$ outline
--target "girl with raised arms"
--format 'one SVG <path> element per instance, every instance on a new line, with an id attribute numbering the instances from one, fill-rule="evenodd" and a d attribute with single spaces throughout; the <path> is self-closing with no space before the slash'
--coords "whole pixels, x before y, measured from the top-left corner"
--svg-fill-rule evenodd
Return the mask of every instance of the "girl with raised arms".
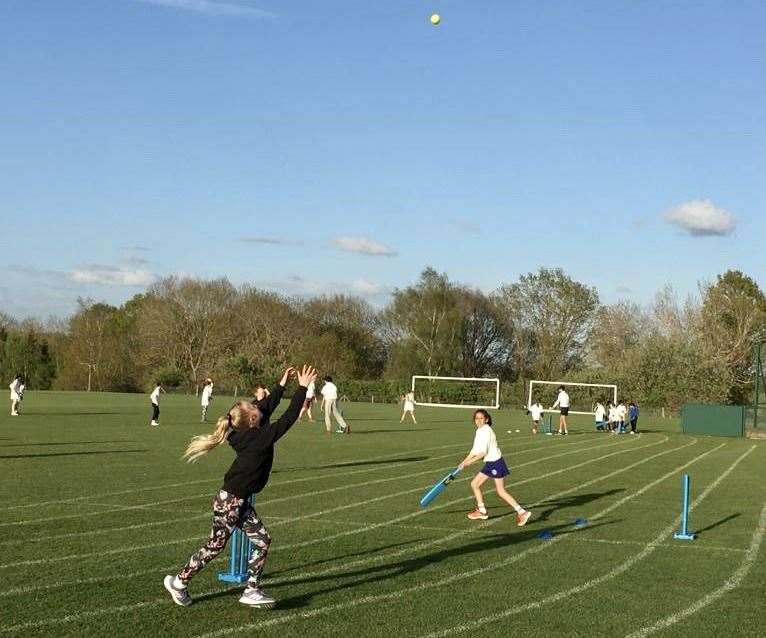
<path id="1" fill-rule="evenodd" d="M 184 457 L 192 463 L 225 441 L 235 450 L 236 458 L 223 478 L 223 484 L 213 501 L 213 524 L 208 540 L 188 561 L 178 574 L 165 576 L 164 585 L 175 603 L 182 606 L 191 606 L 192 600 L 187 590 L 188 583 L 224 549 L 235 528 L 241 528 L 253 544 L 254 550 L 248 567 L 249 579 L 239 602 L 253 607 L 273 608 L 277 601 L 262 590 L 260 584 L 271 541 L 270 536 L 262 520 L 248 501 L 249 497 L 262 491 L 267 484 L 273 463 L 275 443 L 295 424 L 305 400 L 308 385 L 316 380 L 317 374 L 313 367 L 305 365 L 299 373 L 290 367 L 285 371 L 276 394 L 280 396 L 290 376 L 295 375 L 299 384 L 285 413 L 273 424 L 257 405 L 244 401 L 236 402 L 227 413 L 218 419 L 215 429 L 212 434 L 194 437 L 187 448 Z"/>

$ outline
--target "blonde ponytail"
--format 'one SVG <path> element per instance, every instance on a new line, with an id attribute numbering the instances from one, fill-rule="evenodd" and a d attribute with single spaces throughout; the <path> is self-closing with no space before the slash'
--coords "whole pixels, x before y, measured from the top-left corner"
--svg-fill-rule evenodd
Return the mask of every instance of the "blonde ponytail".
<path id="1" fill-rule="evenodd" d="M 199 458 L 213 449 L 225 441 L 227 435 L 232 427 L 231 415 L 227 414 L 218 419 L 213 433 L 206 435 L 195 436 L 189 444 L 183 456 L 189 463 L 195 462 Z"/>
<path id="2" fill-rule="evenodd" d="M 214 431 L 208 435 L 202 435 L 193 437 L 183 456 L 190 464 L 225 441 L 231 430 L 244 430 L 257 424 L 261 415 L 259 410 L 251 404 L 240 401 L 233 405 L 231 409 L 217 420 Z"/>

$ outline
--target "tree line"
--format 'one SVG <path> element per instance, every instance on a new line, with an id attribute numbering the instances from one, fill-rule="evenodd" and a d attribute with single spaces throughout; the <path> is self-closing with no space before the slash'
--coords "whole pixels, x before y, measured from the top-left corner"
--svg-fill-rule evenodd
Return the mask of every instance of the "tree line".
<path id="1" fill-rule="evenodd" d="M 574 280 L 560 269 L 541 269 L 489 293 L 450 280 L 447 276 L 428 267 L 414 284 L 394 291 L 387 306 L 378 309 L 359 297 L 344 295 L 293 298 L 245 285 L 237 288 L 225 279 L 165 278 L 118 307 L 80 298 L 77 310 L 69 318 L 42 323 L 34 320 L 17 321 L 0 312 L 0 371 L 5 379 L 24 373 L 30 389 L 49 389 L 140 392 L 157 380 L 167 387 L 196 392 L 206 377 L 214 377 L 219 392 L 246 393 L 259 381 L 275 379 L 285 362 L 309 361 L 341 380 L 342 391 L 353 399 L 396 400 L 414 374 L 502 378 L 504 404 L 521 405 L 528 379 L 549 379 L 619 384 L 621 393 L 645 406 L 676 409 L 684 402 L 747 403 L 752 391 L 753 346 L 766 338 L 766 297 L 753 279 L 738 271 L 729 271 L 700 286 L 699 294 L 681 301 L 669 287 L 660 291 L 646 307 L 625 301 L 602 305 L 596 289 Z"/>

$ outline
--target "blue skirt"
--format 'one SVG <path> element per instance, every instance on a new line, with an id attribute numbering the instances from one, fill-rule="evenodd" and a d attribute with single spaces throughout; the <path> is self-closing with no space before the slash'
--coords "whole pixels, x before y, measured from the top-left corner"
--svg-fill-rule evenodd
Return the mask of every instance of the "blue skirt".
<path id="1" fill-rule="evenodd" d="M 481 471 L 481 473 L 491 478 L 503 478 L 509 475 L 510 471 L 502 457 L 496 461 L 485 463 Z"/>

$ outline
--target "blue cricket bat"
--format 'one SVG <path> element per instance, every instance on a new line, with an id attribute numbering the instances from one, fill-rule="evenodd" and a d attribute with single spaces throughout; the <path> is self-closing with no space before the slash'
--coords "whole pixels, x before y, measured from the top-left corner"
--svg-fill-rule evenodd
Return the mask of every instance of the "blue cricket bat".
<path id="1" fill-rule="evenodd" d="M 421 507 L 427 507 L 437 496 L 443 492 L 449 482 L 450 483 L 459 473 L 461 469 L 457 468 L 452 471 L 445 477 L 433 486 L 423 497 L 420 502 Z"/>

